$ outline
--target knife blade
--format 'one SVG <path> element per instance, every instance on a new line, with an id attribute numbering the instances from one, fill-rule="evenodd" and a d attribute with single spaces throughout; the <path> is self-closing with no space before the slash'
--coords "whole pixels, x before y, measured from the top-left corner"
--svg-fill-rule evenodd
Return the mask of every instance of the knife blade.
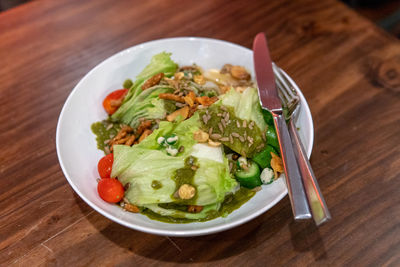
<path id="1" fill-rule="evenodd" d="M 256 78 L 258 86 L 258 90 L 260 101 L 262 108 L 270 111 L 273 116 L 276 131 L 280 147 L 288 192 L 291 203 L 293 215 L 296 220 L 301 220 L 308 219 L 312 217 L 300 174 L 299 167 L 296 160 L 286 122 L 283 116 L 282 104 L 275 84 L 275 79 L 267 41 L 264 33 L 260 33 L 256 35 L 253 44 L 253 55 Z"/>

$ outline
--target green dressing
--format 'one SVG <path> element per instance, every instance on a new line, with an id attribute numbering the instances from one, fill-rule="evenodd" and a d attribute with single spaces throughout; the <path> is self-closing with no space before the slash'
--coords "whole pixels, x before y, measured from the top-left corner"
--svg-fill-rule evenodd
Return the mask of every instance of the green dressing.
<path id="1" fill-rule="evenodd" d="M 175 202 L 178 202 L 182 204 L 187 204 L 191 203 L 196 200 L 197 196 L 197 189 L 193 182 L 196 171 L 196 168 L 192 168 L 194 167 L 197 161 L 196 157 L 190 156 L 185 159 L 184 167 L 176 170 L 173 177 L 172 178 L 175 182 L 175 192 L 179 190 L 180 187 L 184 184 L 188 184 L 196 188 L 196 193 L 194 197 L 190 199 L 186 200 L 182 200 L 173 195 L 172 194 L 172 198 L 178 200 Z"/>
<path id="2" fill-rule="evenodd" d="M 120 130 L 120 126 L 121 125 L 112 123 L 110 119 L 109 119 L 101 121 L 97 122 L 96 122 L 91 125 L 91 129 L 92 131 L 96 136 L 97 148 L 105 152 L 106 154 L 105 148 L 106 146 L 105 141 L 112 139 L 118 132 Z"/>
<path id="3" fill-rule="evenodd" d="M 201 222 L 208 221 L 214 219 L 218 217 L 225 217 L 232 212 L 240 207 L 255 195 L 255 192 L 246 188 L 241 187 L 235 194 L 228 195 L 222 205 L 218 211 L 210 211 L 207 217 L 200 219 L 195 220 L 183 218 L 175 218 L 167 216 L 162 216 L 148 209 L 144 209 L 141 213 L 145 215 L 151 219 L 168 223 L 184 223 Z M 173 203 L 169 203 L 167 204 L 159 204 L 160 207 L 165 208 L 175 209 L 183 211 L 187 211 L 187 206 Z"/>
<path id="4" fill-rule="evenodd" d="M 156 190 L 162 188 L 162 184 L 158 181 L 157 180 L 153 180 L 151 186 L 152 188 Z"/>
<path id="5" fill-rule="evenodd" d="M 235 116 L 234 109 L 231 107 L 212 106 L 206 111 L 201 111 L 200 116 L 202 119 L 203 130 L 208 133 L 212 128 L 212 133 L 222 137 L 214 138 L 213 139 L 220 142 L 224 145 L 243 156 L 250 157 L 250 158 L 256 153 L 260 151 L 265 145 L 265 143 L 262 138 L 262 133 L 259 127 L 254 122 L 243 120 Z M 204 120 L 204 116 L 209 117 L 209 120 Z"/>

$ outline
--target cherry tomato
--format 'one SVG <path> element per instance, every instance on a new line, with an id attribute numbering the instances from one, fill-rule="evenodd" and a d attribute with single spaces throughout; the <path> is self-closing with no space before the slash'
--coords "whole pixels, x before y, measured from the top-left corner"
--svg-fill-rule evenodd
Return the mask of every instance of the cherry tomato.
<path id="1" fill-rule="evenodd" d="M 105 201 L 111 203 L 116 203 L 120 201 L 124 196 L 124 189 L 120 181 L 114 178 L 109 178 L 111 179 L 101 179 L 98 183 L 97 189 L 98 191 L 99 196 Z"/>
<path id="2" fill-rule="evenodd" d="M 112 115 L 118 109 L 121 104 L 123 99 L 127 93 L 128 91 L 128 89 L 120 89 L 115 91 L 114 91 L 107 96 L 104 100 L 103 102 L 103 106 L 106 111 L 109 115 Z"/>
<path id="3" fill-rule="evenodd" d="M 98 171 L 101 178 L 110 178 L 111 176 L 112 167 L 113 163 L 113 153 L 111 153 L 100 159 L 100 160 L 98 163 Z"/>

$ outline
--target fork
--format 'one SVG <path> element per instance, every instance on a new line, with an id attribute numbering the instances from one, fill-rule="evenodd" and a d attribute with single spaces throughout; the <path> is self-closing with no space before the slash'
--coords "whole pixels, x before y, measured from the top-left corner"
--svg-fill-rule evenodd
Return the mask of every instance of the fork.
<path id="1" fill-rule="evenodd" d="M 318 226 L 331 219 L 331 216 L 312 169 L 304 148 L 300 140 L 294 120 L 296 120 L 298 116 L 301 103 L 298 94 L 291 81 L 286 76 L 280 68 L 273 64 L 273 67 L 275 75 L 275 79 L 278 89 L 279 95 L 286 110 L 285 117 L 288 122 L 289 129 L 295 154 L 299 167 L 308 200 L 315 223 Z"/>

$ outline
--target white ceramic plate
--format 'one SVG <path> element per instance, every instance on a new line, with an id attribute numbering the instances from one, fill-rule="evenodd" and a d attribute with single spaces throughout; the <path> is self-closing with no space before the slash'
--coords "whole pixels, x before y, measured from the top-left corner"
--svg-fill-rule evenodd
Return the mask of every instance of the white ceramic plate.
<path id="1" fill-rule="evenodd" d="M 107 115 L 103 109 L 102 102 L 106 95 L 112 91 L 120 88 L 124 80 L 128 78 L 134 79 L 149 62 L 152 56 L 163 51 L 171 52 L 173 60 L 180 65 L 188 65 L 195 63 L 204 69 L 215 68 L 221 68 L 223 64 L 228 63 L 245 66 L 254 76 L 252 51 L 244 47 L 223 41 L 204 38 L 173 38 L 153 41 L 137 45 L 115 54 L 98 65 L 87 74 L 75 87 L 66 101 L 60 115 L 57 128 L 56 139 L 57 152 L 61 167 L 68 181 L 77 194 L 94 209 L 108 218 L 124 226 L 141 231 L 154 234 L 172 236 L 194 236 L 215 233 L 243 224 L 268 210 L 284 197 L 287 193 L 284 180 L 280 178 L 270 185 L 266 185 L 248 202 L 225 218 L 219 218 L 206 222 L 183 224 L 170 224 L 152 220 L 143 215 L 126 212 L 117 206 L 106 203 L 98 196 L 96 178 L 98 178 L 97 167 L 98 160 L 105 154 L 97 148 L 95 137 L 90 128 L 91 123 L 105 119 Z M 300 95 L 302 104 L 297 125 L 300 127 L 300 136 L 308 154 L 311 154 L 313 139 L 313 124 L 309 108 L 300 90 L 296 87 Z"/>

